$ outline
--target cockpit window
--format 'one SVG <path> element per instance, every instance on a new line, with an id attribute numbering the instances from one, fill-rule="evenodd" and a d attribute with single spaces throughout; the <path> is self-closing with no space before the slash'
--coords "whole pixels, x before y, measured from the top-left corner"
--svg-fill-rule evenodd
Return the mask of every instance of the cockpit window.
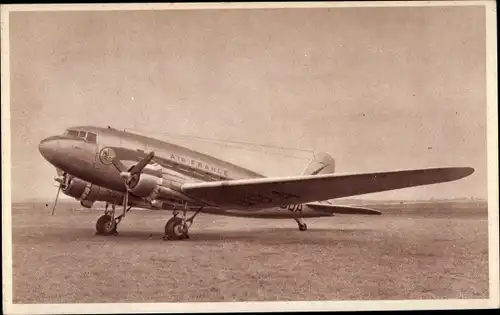
<path id="1" fill-rule="evenodd" d="M 91 143 L 97 143 L 97 136 L 95 133 L 83 131 L 69 130 L 69 129 L 65 131 L 64 134 L 65 135 L 73 137 L 81 138 Z"/>
<path id="2" fill-rule="evenodd" d="M 90 143 L 95 143 L 97 142 L 97 138 L 96 134 L 89 132 L 88 132 L 86 137 L 87 141 L 92 142 Z"/>

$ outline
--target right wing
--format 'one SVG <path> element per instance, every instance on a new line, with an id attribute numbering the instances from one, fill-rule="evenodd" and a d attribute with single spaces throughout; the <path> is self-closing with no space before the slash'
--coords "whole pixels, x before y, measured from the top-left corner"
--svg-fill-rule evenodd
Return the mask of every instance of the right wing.
<path id="1" fill-rule="evenodd" d="M 468 176 L 474 172 L 474 168 L 464 167 L 450 167 L 448 168 L 437 168 L 360 174 L 342 175 L 327 174 L 298 176 L 279 178 L 263 178 L 192 183 L 184 183 L 181 188 L 182 192 L 191 197 L 213 206 L 244 209 L 255 208 L 265 208 L 290 204 L 298 204 L 384 191 L 416 186 L 440 183 L 456 180 Z"/>

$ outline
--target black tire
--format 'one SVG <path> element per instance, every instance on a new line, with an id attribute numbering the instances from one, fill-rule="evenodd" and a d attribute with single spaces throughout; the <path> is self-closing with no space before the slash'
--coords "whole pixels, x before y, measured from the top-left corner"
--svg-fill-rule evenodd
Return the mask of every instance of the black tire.
<path id="1" fill-rule="evenodd" d="M 186 238 L 188 238 L 187 232 L 187 228 L 186 226 L 182 227 L 182 219 L 177 217 L 174 217 L 167 221 L 167 222 L 165 226 L 165 234 L 168 240 L 180 240 Z"/>
<path id="2" fill-rule="evenodd" d="M 299 226 L 299 230 L 302 231 L 306 231 L 307 230 L 307 226 L 304 222 L 304 224 L 300 224 Z"/>
<path id="3" fill-rule="evenodd" d="M 116 234 L 117 226 L 116 224 L 110 215 L 105 214 L 98 218 L 97 222 L 96 223 L 96 231 L 98 235 L 112 235 Z"/>

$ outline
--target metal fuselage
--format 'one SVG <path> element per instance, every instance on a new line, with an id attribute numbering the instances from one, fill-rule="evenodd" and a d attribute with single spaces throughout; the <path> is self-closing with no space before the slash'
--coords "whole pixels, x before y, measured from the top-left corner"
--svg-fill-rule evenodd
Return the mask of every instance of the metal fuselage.
<path id="1" fill-rule="evenodd" d="M 46 160 L 58 169 L 91 185 L 100 187 L 102 193 L 94 200 L 90 200 L 89 206 L 95 201 L 104 201 L 121 205 L 126 188 L 118 170 L 112 163 L 112 159 L 118 155 L 126 167 L 131 167 L 149 152 L 155 151 L 154 163 L 158 165 L 148 165 L 144 172 L 161 178 L 161 185 L 165 187 L 178 188 L 183 184 L 189 182 L 229 180 L 264 177 L 260 174 L 205 154 L 177 145 L 156 139 L 112 128 L 106 128 L 87 126 L 70 127 L 65 134 L 50 137 L 40 141 L 39 150 Z M 244 215 L 239 211 L 232 211 L 228 209 L 213 212 L 209 210 L 203 211 L 217 214 L 235 216 L 266 217 L 274 218 L 289 217 L 293 214 L 278 207 L 272 211 Z M 133 198 L 132 202 L 136 207 L 145 208 L 156 208 L 141 198 Z M 157 209 L 172 209 L 172 204 L 161 204 Z M 312 212 L 308 217 L 327 216 L 323 213 Z M 85 138 L 86 134 L 93 134 L 92 140 Z M 74 195 L 68 194 L 77 199 L 81 199 Z M 75 131 L 81 136 L 74 136 Z M 109 193 L 103 194 L 103 189 Z"/>
<path id="2" fill-rule="evenodd" d="M 170 164 L 171 168 L 162 168 L 162 177 L 175 183 L 180 184 L 188 182 L 222 180 L 262 177 L 261 175 L 251 171 L 190 149 L 152 138 L 111 128 L 90 127 L 89 126 L 69 128 L 70 130 L 92 132 L 97 135 L 97 143 L 91 143 L 86 140 L 65 135 L 54 136 L 43 140 L 40 144 L 40 151 L 48 161 L 56 167 L 83 180 L 91 182 L 97 185 L 118 191 L 125 191 L 123 180 L 114 165 L 103 156 L 103 149 L 111 147 L 121 148 L 129 154 L 130 166 L 148 152 L 154 151 L 157 160 Z"/>

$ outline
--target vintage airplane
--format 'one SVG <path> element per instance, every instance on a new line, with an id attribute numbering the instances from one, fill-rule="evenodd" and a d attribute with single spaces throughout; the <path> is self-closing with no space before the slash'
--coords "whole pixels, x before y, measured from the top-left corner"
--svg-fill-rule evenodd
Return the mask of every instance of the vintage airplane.
<path id="1" fill-rule="evenodd" d="M 97 219 L 96 233 L 104 235 L 116 234 L 118 224 L 132 207 L 174 211 L 173 216 L 165 225 L 165 238 L 170 239 L 188 239 L 188 230 L 197 214 L 201 212 L 220 215 L 259 218 L 293 218 L 298 224 L 300 231 L 308 229 L 303 218 L 332 216 L 337 213 L 350 214 L 381 214 L 377 211 L 367 208 L 333 205 L 331 199 L 457 180 L 473 173 L 475 169 L 468 167 L 452 167 L 355 174 L 334 174 L 335 166 L 334 159 L 326 153 L 316 154 L 302 174 L 286 177 L 268 177 L 191 149 L 138 134 L 107 127 L 80 126 L 66 129 L 63 134 L 49 137 L 40 142 L 39 150 L 43 157 L 55 167 L 58 175 L 54 178 L 59 184 L 53 214 L 60 191 L 80 201 L 82 206 L 91 208 L 96 201 L 106 202 L 105 214 Z M 115 204 L 123 207 L 120 215 L 115 215 Z M 194 214 L 188 217 L 188 212 L 195 210 Z"/>

